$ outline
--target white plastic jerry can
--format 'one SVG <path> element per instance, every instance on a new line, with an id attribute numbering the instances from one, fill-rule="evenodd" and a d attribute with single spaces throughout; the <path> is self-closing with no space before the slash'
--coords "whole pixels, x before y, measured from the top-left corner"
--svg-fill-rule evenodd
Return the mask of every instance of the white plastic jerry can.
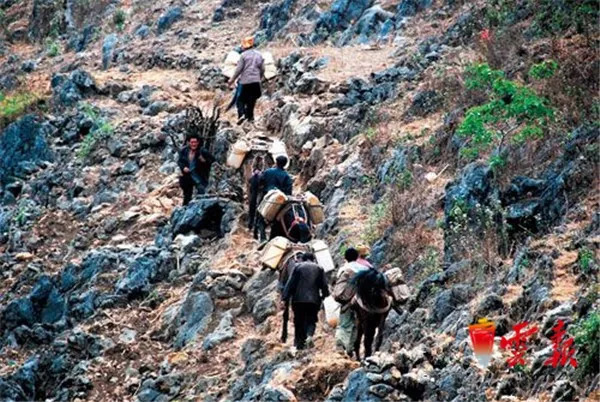
<path id="1" fill-rule="evenodd" d="M 288 160 L 288 161 L 285 167 L 287 168 L 289 166 L 290 160 L 287 154 L 287 152 L 284 141 L 279 140 L 274 140 L 269 149 L 269 152 L 272 156 L 274 160 L 279 156 L 285 156 Z"/>
<path id="2" fill-rule="evenodd" d="M 290 244 L 289 240 L 284 237 L 275 237 L 266 245 L 261 258 L 261 262 L 272 269 L 277 269 L 281 260 L 288 250 Z"/>
<path id="3" fill-rule="evenodd" d="M 336 328 L 339 322 L 340 311 L 341 305 L 334 300 L 332 296 L 329 296 L 323 300 L 324 309 L 325 313 L 325 319 L 328 325 L 332 328 Z"/>
<path id="4" fill-rule="evenodd" d="M 233 144 L 231 151 L 227 159 L 227 165 L 231 167 L 236 169 L 240 168 L 245 158 L 245 157 L 249 150 L 248 144 L 243 140 L 239 140 Z"/>
<path id="5" fill-rule="evenodd" d="M 311 222 L 316 225 L 321 224 L 325 219 L 323 206 L 320 201 L 315 195 L 308 191 L 305 194 L 305 198 L 308 205 L 308 212 L 310 216 Z"/>
<path id="6" fill-rule="evenodd" d="M 335 265 L 330 253 L 329 249 L 327 245 L 324 241 L 320 240 L 315 240 L 311 243 L 311 247 L 315 255 L 318 264 L 323 268 L 326 273 L 335 270 Z"/>
<path id="7" fill-rule="evenodd" d="M 281 209 L 287 202 L 287 196 L 282 192 L 276 189 L 275 189 L 268 192 L 263 199 L 260 204 L 258 208 L 260 214 L 264 217 L 267 222 L 271 222 L 274 220 Z"/>
<path id="8" fill-rule="evenodd" d="M 277 76 L 277 69 L 275 61 L 273 55 L 269 52 L 264 51 L 260 53 L 263 57 L 265 69 L 265 73 L 264 74 L 266 79 L 269 80 Z"/>

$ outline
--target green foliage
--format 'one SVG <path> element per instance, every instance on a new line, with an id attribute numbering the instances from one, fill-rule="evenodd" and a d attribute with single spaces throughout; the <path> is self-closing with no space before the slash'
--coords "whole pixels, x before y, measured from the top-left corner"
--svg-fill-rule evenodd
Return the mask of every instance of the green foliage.
<path id="1" fill-rule="evenodd" d="M 492 170 L 496 171 L 502 169 L 505 165 L 506 167 L 506 158 L 500 155 L 494 155 L 489 158 L 489 165 Z"/>
<path id="2" fill-rule="evenodd" d="M 486 5 L 485 12 L 485 17 L 487 22 L 487 26 L 492 27 L 503 27 L 509 24 L 511 17 L 514 13 L 515 7 L 515 0 L 488 0 Z"/>
<path id="3" fill-rule="evenodd" d="M 577 262 L 579 269 L 585 274 L 589 274 L 593 272 L 596 268 L 595 256 L 593 251 L 586 247 L 584 247 L 579 250 Z"/>
<path id="4" fill-rule="evenodd" d="M 122 9 L 118 9 L 114 12 L 113 17 L 113 22 L 116 28 L 120 31 L 122 31 L 126 22 L 127 16 L 126 12 Z"/>
<path id="5" fill-rule="evenodd" d="M 536 5 L 536 13 L 533 25 L 534 32 L 539 36 L 555 36 L 569 30 L 573 30 L 578 33 L 583 34 L 587 34 L 597 30 L 598 19 L 600 18 L 600 2 L 597 0 L 540 0 Z"/>
<path id="6" fill-rule="evenodd" d="M 537 95 L 534 91 L 515 82 L 505 78 L 502 71 L 491 69 L 487 63 L 470 65 L 466 70 L 466 87 L 471 90 L 479 90 L 485 92 L 489 99 L 487 103 L 469 109 L 457 130 L 457 134 L 462 137 L 468 139 L 468 146 L 461 151 L 463 156 L 469 158 L 475 158 L 483 151 L 487 150 L 493 146 L 501 145 L 508 136 L 513 142 L 519 144 L 534 138 L 541 138 L 544 133 L 544 128 L 553 118 L 554 112 L 546 99 Z"/>
<path id="7" fill-rule="evenodd" d="M 59 42 L 55 40 L 47 40 L 46 43 L 46 51 L 48 56 L 52 58 L 58 56 L 61 52 L 61 50 Z"/>
<path id="8" fill-rule="evenodd" d="M 529 71 L 529 75 L 533 78 L 538 80 L 552 77 L 558 69 L 558 63 L 553 60 L 547 60 L 540 63 L 535 64 L 531 67 Z"/>
<path id="9" fill-rule="evenodd" d="M 504 78 L 504 74 L 502 71 L 493 69 L 486 63 L 474 63 L 466 67 L 465 72 L 465 85 L 467 89 L 472 90 L 481 89 L 479 90 L 484 90 L 493 85 L 494 82 L 499 79 Z"/>
<path id="10" fill-rule="evenodd" d="M 6 96 L 0 91 L 0 127 L 8 124 L 20 117 L 34 106 L 38 102 L 39 98 L 36 94 L 29 92 L 21 92 Z"/>
<path id="11" fill-rule="evenodd" d="M 80 106 L 83 113 L 94 122 L 92 128 L 83 140 L 77 154 L 80 159 L 85 159 L 95 148 L 99 142 L 108 138 L 114 133 L 114 129 L 112 125 L 103 118 L 99 116 L 99 112 L 90 105 L 85 103 Z"/>
<path id="12" fill-rule="evenodd" d="M 579 378 L 583 378 L 590 374 L 596 373 L 600 364 L 600 312 L 594 311 L 588 315 L 586 319 L 580 320 L 574 331 L 575 337 L 575 343 L 577 347 L 577 352 L 576 356 L 578 363 L 576 373 Z"/>

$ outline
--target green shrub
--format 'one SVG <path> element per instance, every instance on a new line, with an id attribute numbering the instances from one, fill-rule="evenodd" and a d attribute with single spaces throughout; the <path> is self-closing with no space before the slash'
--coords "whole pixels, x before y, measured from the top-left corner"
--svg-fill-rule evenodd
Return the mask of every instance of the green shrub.
<path id="1" fill-rule="evenodd" d="M 507 139 L 518 144 L 534 138 L 539 138 L 543 136 L 545 127 L 554 118 L 554 112 L 545 98 L 539 96 L 532 90 L 514 81 L 506 79 L 502 71 L 491 69 L 487 63 L 470 65 L 466 70 L 466 89 L 483 91 L 488 96 L 488 102 L 468 109 L 462 122 L 456 131 L 458 135 L 467 139 L 467 145 L 461 152 L 464 157 L 473 158 L 494 146 L 502 145 Z"/>
<path id="2" fill-rule="evenodd" d="M 10 123 L 31 109 L 40 99 L 36 94 L 29 92 L 21 92 L 10 95 L 5 95 L 0 91 L 0 128 Z"/>
<path id="3" fill-rule="evenodd" d="M 535 79 L 544 79 L 552 77 L 558 69 L 558 63 L 553 60 L 548 60 L 541 63 L 535 64 L 530 68 L 529 73 L 530 76 Z"/>
<path id="4" fill-rule="evenodd" d="M 112 125 L 99 115 L 99 113 L 90 104 L 85 103 L 80 106 L 83 113 L 89 118 L 93 120 L 93 126 L 89 133 L 85 136 L 77 153 L 77 156 L 81 159 L 87 158 L 99 142 L 108 138 L 114 133 L 114 129 Z"/>
<path id="5" fill-rule="evenodd" d="M 579 250 L 578 256 L 577 263 L 581 271 L 585 274 L 589 274 L 596 269 L 595 257 L 594 252 L 586 247 L 584 247 Z"/>
<path id="6" fill-rule="evenodd" d="M 587 316 L 587 318 L 580 320 L 574 331 L 575 337 L 575 343 L 577 350 L 576 356 L 578 364 L 576 374 L 578 378 L 583 378 L 590 374 L 596 373 L 600 364 L 600 312 L 594 311 Z"/>
<path id="7" fill-rule="evenodd" d="M 58 56 L 61 52 L 60 44 L 55 40 L 48 40 L 46 44 L 46 51 L 48 56 L 52 58 Z"/>
<path id="8" fill-rule="evenodd" d="M 122 31 L 126 22 L 127 16 L 126 12 L 122 9 L 118 9 L 114 12 L 113 17 L 113 22 L 116 28 L 120 31 Z"/>

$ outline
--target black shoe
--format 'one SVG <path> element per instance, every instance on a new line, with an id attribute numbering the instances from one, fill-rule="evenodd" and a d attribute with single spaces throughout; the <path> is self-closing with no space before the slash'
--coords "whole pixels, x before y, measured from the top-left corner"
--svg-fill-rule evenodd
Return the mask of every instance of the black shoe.
<path id="1" fill-rule="evenodd" d="M 239 119 L 238 117 L 237 125 L 241 125 L 245 120 L 245 117 L 240 117 Z"/>

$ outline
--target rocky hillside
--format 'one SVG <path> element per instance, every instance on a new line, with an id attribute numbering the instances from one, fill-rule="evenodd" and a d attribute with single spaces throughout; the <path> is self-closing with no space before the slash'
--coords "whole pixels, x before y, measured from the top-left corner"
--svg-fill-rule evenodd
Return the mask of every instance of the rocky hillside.
<path id="1" fill-rule="evenodd" d="M 0 401 L 47 400 L 363 401 L 420 400 L 442 401 L 599 400 L 600 319 L 598 278 L 600 237 L 599 153 L 598 0 L 539 0 L 260 0 L 0 0 Z M 325 203 L 326 220 L 315 233 L 328 243 L 337 265 L 346 247 L 362 242 L 371 245 L 373 263 L 381 269 L 400 267 L 411 290 L 410 301 L 387 317 L 382 351 L 360 363 L 334 350 L 334 331 L 321 320 L 313 348 L 296 353 L 277 339 L 282 322 L 274 271 L 260 269 L 258 244 L 246 229 L 245 185 L 240 173 L 224 166 L 233 142 L 254 133 L 282 139 L 288 148 L 296 191 L 310 190 Z M 217 158 L 208 194 L 184 208 L 177 180 L 176 152 L 183 139 L 184 108 L 194 104 L 210 112 L 214 104 L 224 109 L 231 95 L 222 72 L 224 58 L 246 35 L 254 35 L 259 48 L 276 56 L 279 75 L 264 85 L 256 127 L 236 126 L 234 112 L 223 113 L 213 150 Z M 467 327 L 484 317 L 496 323 L 496 351 L 487 370 L 476 362 Z M 510 368 L 499 338 L 514 336 L 513 326 L 526 321 L 539 328 L 528 341 L 524 364 Z M 562 319 L 576 350 L 577 368 L 544 364 L 553 354 L 553 327 Z"/>

